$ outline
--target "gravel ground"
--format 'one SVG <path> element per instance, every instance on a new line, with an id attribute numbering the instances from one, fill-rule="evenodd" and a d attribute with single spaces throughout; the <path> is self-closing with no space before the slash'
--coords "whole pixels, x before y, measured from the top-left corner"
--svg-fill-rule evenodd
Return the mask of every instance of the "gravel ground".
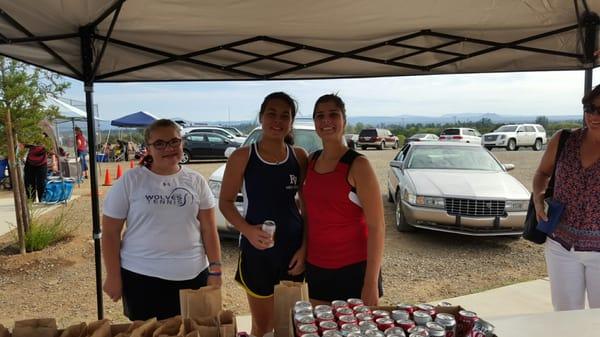
<path id="1" fill-rule="evenodd" d="M 421 230 L 410 233 L 398 233 L 394 226 L 393 205 L 385 201 L 384 205 L 387 228 L 383 273 L 385 294 L 381 304 L 390 304 L 402 301 L 416 302 L 431 301 L 468 294 L 496 287 L 547 276 L 541 248 L 522 240 L 502 238 L 476 238 Z M 73 238 L 42 251 L 20 256 L 9 244 L 13 238 L 9 233 L 0 239 L 0 324 L 12 327 L 13 321 L 28 318 L 55 317 L 60 327 L 96 319 L 96 304 L 93 242 L 91 238 L 91 200 L 87 182 L 74 191 L 81 196 L 72 203 L 67 222 L 78 227 Z M 224 271 L 224 284 L 223 288 L 224 306 L 241 315 L 249 312 L 244 292 L 232 281 L 237 259 L 237 249 L 235 240 L 222 240 Z M 514 152 L 495 149 L 493 153 L 504 163 L 512 163 L 517 166 L 511 173 L 529 188 L 534 171 L 542 153 L 525 150 Z M 382 198 L 386 199 L 385 181 L 389 162 L 396 152 L 391 150 L 381 151 L 361 151 L 368 156 L 378 175 L 382 189 Z M 117 322 L 127 320 L 122 314 L 121 302 L 114 303 L 104 296 L 105 316 Z M 223 162 L 204 162 L 189 165 L 207 177 Z M 114 175 L 116 164 L 102 164 L 99 173 L 109 168 Z M 44 216 L 54 216 L 61 210 L 56 210 Z M 103 197 L 108 187 L 102 187 L 100 192 Z M 7 192 L 0 192 L 0 197 L 6 197 Z"/>

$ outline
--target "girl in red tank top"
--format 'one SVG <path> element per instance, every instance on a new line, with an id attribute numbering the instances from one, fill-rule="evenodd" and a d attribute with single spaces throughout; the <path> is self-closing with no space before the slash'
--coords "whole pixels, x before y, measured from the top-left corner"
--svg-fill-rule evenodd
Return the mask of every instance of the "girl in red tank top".
<path id="1" fill-rule="evenodd" d="M 336 299 L 360 298 L 368 305 L 377 305 L 378 299 L 382 294 L 380 270 L 384 241 L 384 220 L 382 200 L 378 182 L 373 169 L 365 157 L 346 147 L 343 136 L 346 123 L 345 103 L 337 95 L 324 95 L 317 100 L 313 114 L 316 130 L 323 143 L 323 150 L 314 153 L 311 157 L 303 187 L 303 199 L 305 207 L 307 223 L 307 246 L 306 279 L 308 283 L 311 300 L 317 302 L 326 302 Z"/>

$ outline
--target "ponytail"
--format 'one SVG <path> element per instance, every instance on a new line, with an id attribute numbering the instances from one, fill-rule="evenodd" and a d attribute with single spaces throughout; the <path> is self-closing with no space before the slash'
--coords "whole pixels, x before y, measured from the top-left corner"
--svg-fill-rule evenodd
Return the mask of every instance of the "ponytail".
<path id="1" fill-rule="evenodd" d="M 152 156 L 149 154 L 147 154 L 143 156 L 138 164 L 140 167 L 144 166 L 148 168 L 149 170 L 151 167 L 151 163 L 152 165 L 153 160 Z"/>
<path id="2" fill-rule="evenodd" d="M 285 136 L 284 141 L 286 144 L 290 145 L 294 145 L 294 137 L 292 132 L 289 133 L 289 134 Z"/>

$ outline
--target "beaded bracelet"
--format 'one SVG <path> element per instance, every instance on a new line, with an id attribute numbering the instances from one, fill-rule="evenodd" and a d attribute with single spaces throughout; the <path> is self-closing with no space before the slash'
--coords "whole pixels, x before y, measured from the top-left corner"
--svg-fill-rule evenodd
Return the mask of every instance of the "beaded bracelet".
<path id="1" fill-rule="evenodd" d="M 208 276 L 220 276 L 223 274 L 220 272 L 208 272 Z"/>

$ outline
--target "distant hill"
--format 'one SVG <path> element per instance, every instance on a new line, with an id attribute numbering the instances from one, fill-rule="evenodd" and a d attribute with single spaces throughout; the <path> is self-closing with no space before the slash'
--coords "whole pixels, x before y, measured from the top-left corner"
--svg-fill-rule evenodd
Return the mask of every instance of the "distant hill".
<path id="1" fill-rule="evenodd" d="M 375 125 L 382 123 L 387 124 L 414 124 L 419 123 L 426 124 L 430 123 L 441 124 L 459 122 L 475 122 L 479 121 L 483 118 L 489 118 L 494 123 L 523 123 L 534 122 L 537 116 L 531 115 L 501 115 L 493 113 L 467 113 L 463 114 L 450 114 L 434 117 L 410 115 L 388 116 L 349 116 L 348 119 L 349 124 L 354 124 L 359 123 Z M 550 122 L 567 121 L 577 121 L 582 119 L 582 115 L 557 115 L 555 116 L 546 116 Z"/>

